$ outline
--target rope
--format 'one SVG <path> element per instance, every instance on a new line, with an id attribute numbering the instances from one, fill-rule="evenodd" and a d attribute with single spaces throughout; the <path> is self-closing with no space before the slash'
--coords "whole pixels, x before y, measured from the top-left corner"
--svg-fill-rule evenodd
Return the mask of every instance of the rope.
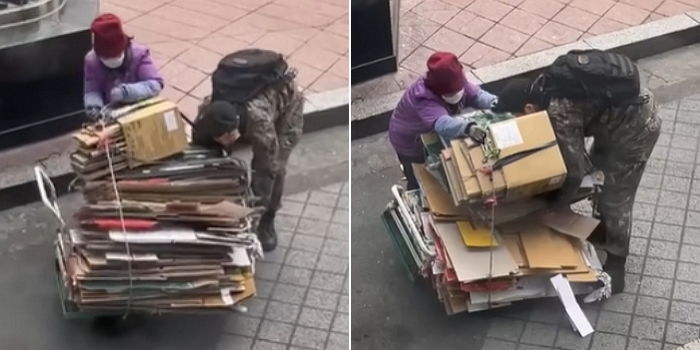
<path id="1" fill-rule="evenodd" d="M 126 309 L 122 319 L 126 319 L 128 316 L 132 305 L 133 297 L 133 283 L 132 260 L 132 256 L 126 232 L 126 226 L 120 194 L 118 188 L 109 145 L 109 138 L 107 137 L 103 139 L 105 149 L 113 188 L 117 205 L 122 231 L 124 235 L 124 239 L 126 251 L 128 257 L 127 260 L 129 288 L 129 296 Z M 103 131 L 105 128 L 105 123 L 103 119 L 100 121 Z"/>

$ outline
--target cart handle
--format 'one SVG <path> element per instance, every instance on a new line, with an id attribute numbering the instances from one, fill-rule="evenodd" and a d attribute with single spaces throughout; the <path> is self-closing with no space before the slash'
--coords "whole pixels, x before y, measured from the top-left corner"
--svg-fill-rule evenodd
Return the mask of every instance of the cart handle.
<path id="1" fill-rule="evenodd" d="M 406 218 L 408 218 L 410 231 L 416 241 L 417 241 L 420 248 L 426 255 L 431 256 L 435 256 L 435 251 L 426 245 L 423 239 L 418 232 L 419 231 L 415 224 L 409 211 L 399 191 L 403 191 L 403 188 L 398 185 L 394 185 L 391 189 L 392 193 L 397 201 L 399 209 Z"/>
<path id="2" fill-rule="evenodd" d="M 41 198 L 45 206 L 51 210 L 51 211 L 61 224 L 61 228 L 65 228 L 65 222 L 63 219 L 58 205 L 55 187 L 53 183 L 47 174 L 44 167 L 41 165 L 36 165 L 34 168 L 35 176 Z M 48 188 L 49 192 L 47 195 L 47 189 Z"/>

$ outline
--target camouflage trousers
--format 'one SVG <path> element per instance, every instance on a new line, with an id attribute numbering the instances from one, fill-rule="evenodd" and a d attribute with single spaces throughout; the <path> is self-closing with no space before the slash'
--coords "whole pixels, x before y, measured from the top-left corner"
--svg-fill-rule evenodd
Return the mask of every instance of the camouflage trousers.
<path id="1" fill-rule="evenodd" d="M 621 116 L 622 122 L 616 122 L 616 127 L 598 132 L 594 137 L 595 141 L 592 152 L 592 161 L 594 166 L 605 173 L 604 185 L 597 200 L 598 212 L 606 233 L 606 249 L 609 254 L 620 256 L 628 256 L 633 216 L 632 211 L 636 193 L 646 165 L 660 134 L 661 124 L 653 102 L 649 102 L 629 117 Z"/>
<path id="2" fill-rule="evenodd" d="M 283 86 L 268 88 L 248 103 L 247 114 L 247 124 L 244 137 L 252 143 L 253 157 L 251 164 L 253 193 L 261 199 L 261 203 L 266 209 L 266 216 L 273 217 L 280 207 L 284 188 L 287 164 L 292 151 L 298 143 L 303 129 L 303 96 L 293 81 Z"/>

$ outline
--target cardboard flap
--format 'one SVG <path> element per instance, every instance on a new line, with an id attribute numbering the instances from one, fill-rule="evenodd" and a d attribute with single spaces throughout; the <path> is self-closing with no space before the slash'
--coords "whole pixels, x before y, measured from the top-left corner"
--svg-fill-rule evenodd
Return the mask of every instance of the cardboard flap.
<path id="1" fill-rule="evenodd" d="M 546 226 L 558 232 L 583 240 L 588 238 L 598 225 L 600 221 L 594 218 L 577 214 L 569 210 L 563 210 L 554 212 L 546 213 L 541 216 L 541 222 Z"/>
<path id="2" fill-rule="evenodd" d="M 428 204 L 431 212 L 437 215 L 444 216 L 463 216 L 464 214 L 455 206 L 449 193 L 444 190 L 436 179 L 427 171 L 423 165 L 413 164 L 414 173 L 422 186 L 423 193 L 427 199 Z"/>
<path id="3" fill-rule="evenodd" d="M 568 237 L 554 232 L 546 226 L 540 225 L 532 225 L 520 233 L 521 239 L 527 260 L 530 268 L 554 269 L 567 268 L 575 268 L 581 264 L 581 253 L 575 249 Z"/>

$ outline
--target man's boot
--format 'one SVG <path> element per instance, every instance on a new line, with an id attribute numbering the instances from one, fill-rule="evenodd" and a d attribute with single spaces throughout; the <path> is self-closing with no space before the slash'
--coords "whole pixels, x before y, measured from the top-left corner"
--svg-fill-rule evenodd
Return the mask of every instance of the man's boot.
<path id="1" fill-rule="evenodd" d="M 274 214 L 264 213 L 261 218 L 258 227 L 258 238 L 260 241 L 264 252 L 272 251 L 276 248 L 277 244 L 277 236 L 274 224 Z"/>
<path id="2" fill-rule="evenodd" d="M 601 222 L 594 230 L 588 238 L 588 241 L 597 246 L 600 245 L 605 244 L 606 240 L 606 231 L 605 227 Z"/>
<path id="3" fill-rule="evenodd" d="M 615 294 L 623 292 L 625 287 L 625 269 L 626 257 L 609 254 L 603 267 L 604 271 L 608 273 L 611 278 L 612 290 L 612 294 Z"/>

